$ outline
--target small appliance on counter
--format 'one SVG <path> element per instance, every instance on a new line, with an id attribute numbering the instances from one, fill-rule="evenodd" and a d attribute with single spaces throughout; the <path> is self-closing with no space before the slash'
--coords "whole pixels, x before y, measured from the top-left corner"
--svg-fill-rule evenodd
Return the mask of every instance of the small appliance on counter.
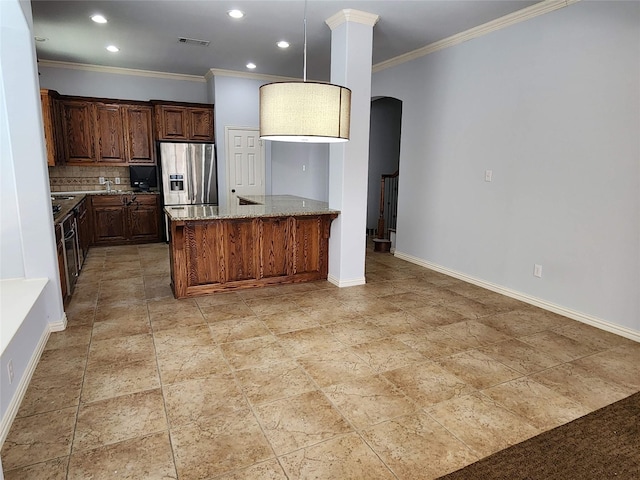
<path id="1" fill-rule="evenodd" d="M 147 192 L 151 189 L 155 189 L 158 185 L 157 170 L 155 166 L 143 165 L 133 165 L 129 166 L 130 180 L 130 184 L 134 191 Z"/>

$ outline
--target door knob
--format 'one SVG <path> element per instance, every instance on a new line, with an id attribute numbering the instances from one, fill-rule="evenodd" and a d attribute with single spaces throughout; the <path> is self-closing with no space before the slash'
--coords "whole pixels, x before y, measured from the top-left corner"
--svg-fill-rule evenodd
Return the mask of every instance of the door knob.
<path id="1" fill-rule="evenodd" d="M 232 189 L 231 192 L 234 193 L 237 191 L 234 189 Z"/>

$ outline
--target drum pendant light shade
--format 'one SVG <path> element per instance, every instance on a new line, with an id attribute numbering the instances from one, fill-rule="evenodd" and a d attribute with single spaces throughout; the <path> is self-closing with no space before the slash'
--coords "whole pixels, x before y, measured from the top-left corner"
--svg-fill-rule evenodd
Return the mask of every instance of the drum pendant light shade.
<path id="1" fill-rule="evenodd" d="M 280 82 L 263 85 L 260 89 L 260 137 L 267 140 L 293 142 L 328 143 L 349 141 L 350 129 L 351 89 L 331 84 L 314 82 Z"/>

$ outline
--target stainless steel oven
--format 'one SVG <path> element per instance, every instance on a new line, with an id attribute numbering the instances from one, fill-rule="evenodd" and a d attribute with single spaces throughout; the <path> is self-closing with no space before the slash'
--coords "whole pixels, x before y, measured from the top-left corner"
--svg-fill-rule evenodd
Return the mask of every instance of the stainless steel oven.
<path id="1" fill-rule="evenodd" d="M 64 258 L 66 273 L 67 284 L 69 295 L 73 290 L 78 277 L 80 268 L 79 249 L 77 226 L 77 220 L 74 210 L 68 215 L 66 216 L 62 222 L 62 233 L 64 236 Z"/>

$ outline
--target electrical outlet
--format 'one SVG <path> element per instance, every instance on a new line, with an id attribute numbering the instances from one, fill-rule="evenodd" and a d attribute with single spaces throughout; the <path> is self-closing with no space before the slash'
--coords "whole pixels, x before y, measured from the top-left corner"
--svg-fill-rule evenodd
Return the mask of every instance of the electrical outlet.
<path id="1" fill-rule="evenodd" d="M 115 177 L 115 184 L 119 185 L 121 183 L 120 178 L 121 177 Z"/>
<path id="2" fill-rule="evenodd" d="M 486 170 L 485 173 L 485 182 L 491 182 L 492 180 L 492 170 Z"/>
<path id="3" fill-rule="evenodd" d="M 9 381 L 10 385 L 13 382 L 14 376 L 13 362 L 11 358 L 8 363 L 7 366 Z"/>
<path id="4" fill-rule="evenodd" d="M 103 176 L 99 177 L 99 184 L 105 184 L 105 177 L 101 177 Z"/>
<path id="5" fill-rule="evenodd" d="M 542 276 L 542 265 L 536 264 L 534 264 L 534 271 L 533 275 L 536 277 L 541 278 Z"/>

